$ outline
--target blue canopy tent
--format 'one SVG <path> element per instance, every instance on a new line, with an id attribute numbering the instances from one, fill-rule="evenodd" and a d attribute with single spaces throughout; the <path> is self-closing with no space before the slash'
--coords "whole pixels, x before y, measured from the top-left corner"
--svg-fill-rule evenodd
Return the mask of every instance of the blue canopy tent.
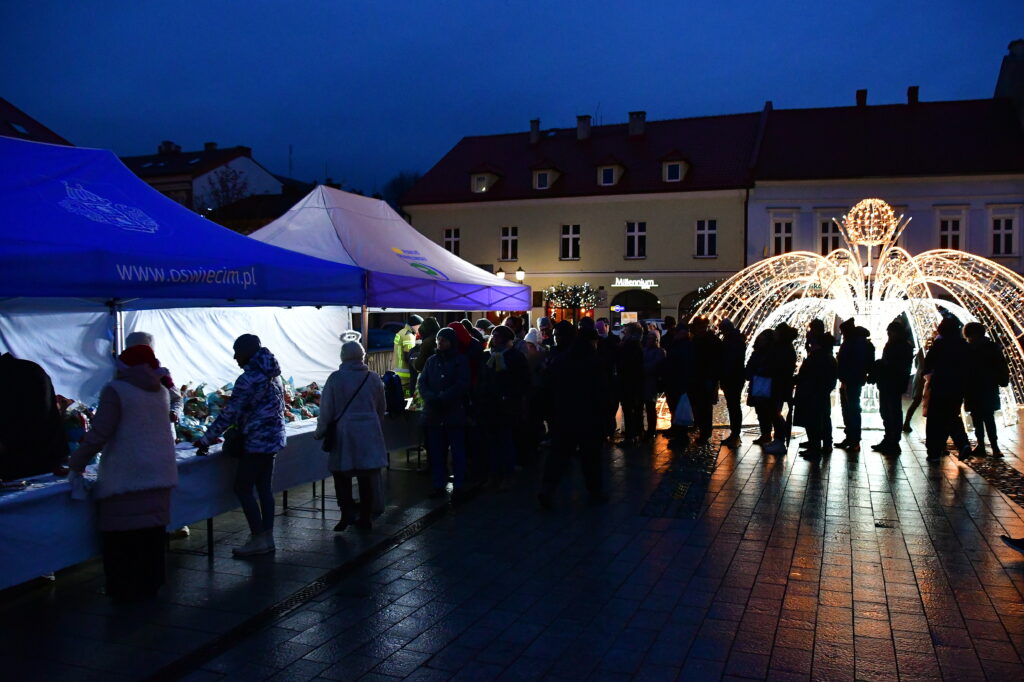
<path id="1" fill-rule="evenodd" d="M 365 270 L 305 255 L 246 238 L 201 217 L 154 190 L 127 169 L 110 151 L 50 145 L 0 137 L 0 298 L 54 298 L 127 310 L 212 305 L 362 304 L 365 298 Z"/>

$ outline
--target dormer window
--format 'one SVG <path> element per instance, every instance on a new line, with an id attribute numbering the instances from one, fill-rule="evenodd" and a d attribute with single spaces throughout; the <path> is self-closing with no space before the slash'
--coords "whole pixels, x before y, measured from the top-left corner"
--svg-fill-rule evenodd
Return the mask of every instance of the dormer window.
<path id="1" fill-rule="evenodd" d="M 484 172 L 471 174 L 471 191 L 474 193 L 484 193 L 490 190 L 494 185 L 498 178 L 497 174 Z"/>
<path id="2" fill-rule="evenodd" d="M 683 161 L 670 161 L 663 163 L 663 181 L 668 182 L 681 182 L 685 173 Z"/>
<path id="3" fill-rule="evenodd" d="M 598 184 L 602 186 L 612 186 L 617 183 L 619 176 L 619 169 L 615 166 L 603 166 L 598 169 Z"/>
<path id="4" fill-rule="evenodd" d="M 550 172 L 545 170 L 534 172 L 534 189 L 543 190 L 550 188 Z"/>

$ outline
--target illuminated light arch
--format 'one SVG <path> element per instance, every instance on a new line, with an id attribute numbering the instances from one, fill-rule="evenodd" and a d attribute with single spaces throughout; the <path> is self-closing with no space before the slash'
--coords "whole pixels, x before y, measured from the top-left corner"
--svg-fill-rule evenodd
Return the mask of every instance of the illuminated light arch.
<path id="1" fill-rule="evenodd" d="M 909 223 L 881 199 L 866 199 L 858 203 L 841 221 L 836 220 L 848 245 L 825 256 L 810 252 L 792 252 L 763 260 L 730 277 L 703 302 L 696 312 L 716 320 L 728 318 L 751 339 L 763 330 L 785 321 L 803 334 L 809 321 L 818 316 L 829 326 L 851 317 L 868 329 L 879 348 L 886 336 L 885 327 L 895 318 L 905 314 L 916 349 L 932 336 L 944 310 L 964 322 L 978 321 L 985 325 L 990 335 L 1003 349 L 1010 367 L 1011 385 L 1002 391 L 1003 406 L 1024 407 L 1024 277 L 988 259 L 957 250 L 932 250 L 914 256 L 895 244 Z M 1016 421 L 1016 410 L 1003 410 L 1007 421 Z M 934 290 L 946 292 L 954 302 L 936 298 Z M 871 250 L 880 249 L 875 261 Z"/>

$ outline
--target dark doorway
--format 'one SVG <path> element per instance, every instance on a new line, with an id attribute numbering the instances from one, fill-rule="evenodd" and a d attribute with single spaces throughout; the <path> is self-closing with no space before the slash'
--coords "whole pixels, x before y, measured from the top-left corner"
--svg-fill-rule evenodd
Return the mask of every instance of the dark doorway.
<path id="1" fill-rule="evenodd" d="M 637 289 L 620 292 L 611 300 L 611 307 L 622 306 L 625 312 L 636 312 L 638 320 L 661 318 L 662 312 L 661 303 L 657 296 L 649 291 Z M 612 309 L 612 323 L 621 322 L 621 313 Z"/>

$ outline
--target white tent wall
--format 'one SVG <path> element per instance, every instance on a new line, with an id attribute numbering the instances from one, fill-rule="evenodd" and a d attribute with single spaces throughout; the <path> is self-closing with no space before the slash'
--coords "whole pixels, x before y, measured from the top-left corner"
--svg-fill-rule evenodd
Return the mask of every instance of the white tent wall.
<path id="1" fill-rule="evenodd" d="M 341 333 L 352 328 L 349 307 L 326 306 L 321 308 L 310 307 L 276 308 L 271 307 L 168 309 L 124 312 L 124 334 L 142 330 L 153 335 L 156 353 L 162 364 L 169 369 L 177 385 L 191 383 L 219 387 L 234 381 L 241 371 L 233 357 L 232 343 L 240 334 L 253 333 L 260 337 L 262 344 L 273 352 L 279 361 L 284 379 L 292 378 L 298 387 L 315 381 L 322 386 L 328 375 L 340 365 Z"/>
<path id="2" fill-rule="evenodd" d="M 112 378 L 113 365 L 111 359 L 113 332 L 113 316 L 101 310 L 85 311 L 75 304 L 45 301 L 34 299 L 16 299 L 0 303 L 0 353 L 7 352 L 20 359 L 30 360 L 40 365 L 50 377 L 57 394 L 91 404 L 96 404 L 102 387 Z M 4 389 L 17 391 L 17 387 L 4 387 Z"/>

